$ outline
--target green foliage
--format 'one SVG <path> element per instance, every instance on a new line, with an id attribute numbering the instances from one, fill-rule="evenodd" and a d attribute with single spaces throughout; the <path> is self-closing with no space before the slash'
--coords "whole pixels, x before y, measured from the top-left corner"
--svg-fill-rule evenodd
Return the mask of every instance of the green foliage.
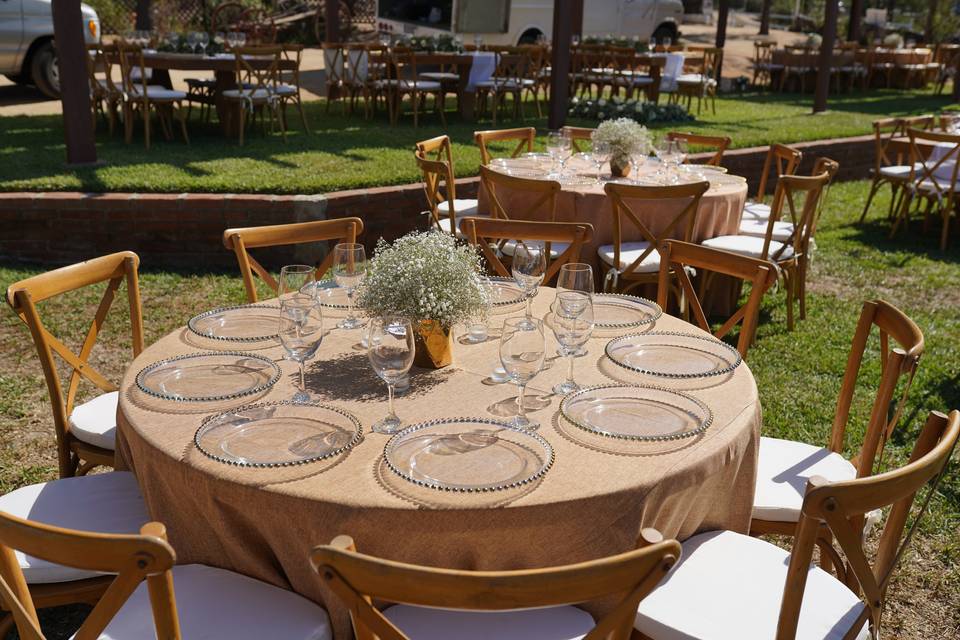
<path id="1" fill-rule="evenodd" d="M 630 118 L 641 124 L 647 125 L 693 121 L 695 118 L 680 104 L 659 104 L 633 99 L 627 100 L 617 97 L 608 99 L 603 97 L 597 100 L 583 100 L 576 98 L 572 99 L 568 114 L 573 117 L 602 122 L 609 119 L 622 118 Z"/>

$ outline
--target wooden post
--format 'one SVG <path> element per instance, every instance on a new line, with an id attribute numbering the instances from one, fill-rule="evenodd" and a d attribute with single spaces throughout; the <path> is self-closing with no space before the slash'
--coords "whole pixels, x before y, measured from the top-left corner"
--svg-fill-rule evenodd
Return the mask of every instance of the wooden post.
<path id="1" fill-rule="evenodd" d="M 339 20 L 339 0 L 326 0 L 324 9 L 325 13 L 325 43 L 334 44 L 340 43 L 341 39 L 341 34 Z M 339 88 L 332 85 L 328 85 L 328 90 L 327 101 L 339 98 Z"/>
<path id="2" fill-rule="evenodd" d="M 813 109 L 813 113 L 818 113 L 826 111 L 830 80 L 829 70 L 831 66 L 837 31 L 838 11 L 838 0 L 826 0 L 822 38 L 818 66 L 816 90 Z"/>
<path id="3" fill-rule="evenodd" d="M 555 130 L 560 128 L 564 125 L 568 109 L 569 77 L 571 61 L 571 47 L 574 24 L 575 5 L 579 0 L 554 0 L 554 7 L 551 56 L 551 84 L 548 123 L 549 128 Z"/>
<path id="4" fill-rule="evenodd" d="M 150 14 L 151 8 L 151 0 L 137 0 L 136 5 L 136 18 L 135 29 L 140 30 L 152 30 L 152 18 Z"/>
<path id="5" fill-rule="evenodd" d="M 716 31 L 715 46 L 720 49 L 724 48 L 726 37 L 729 9 L 729 0 L 720 0 L 719 2 L 717 27 Z M 721 56 L 718 61 L 717 76 L 717 82 L 719 83 L 722 76 L 722 67 L 723 57 Z"/>
<path id="6" fill-rule="evenodd" d="M 761 9 L 760 26 L 758 35 L 769 35 L 771 0 L 763 0 Z"/>
<path id="7" fill-rule="evenodd" d="M 84 27 L 79 0 L 52 0 L 52 11 L 60 79 L 60 87 L 67 156 L 67 163 L 71 165 L 91 164 L 97 162 L 94 132 L 86 64 L 87 54 L 83 31 Z"/>
<path id="8" fill-rule="evenodd" d="M 863 0 L 851 0 L 847 36 L 847 40 L 853 42 L 858 42 L 860 38 L 861 24 L 864 11 L 863 6 Z"/>
<path id="9" fill-rule="evenodd" d="M 576 35 L 582 39 L 583 34 L 582 32 L 584 9 L 584 0 L 573 0 L 572 4 L 573 6 L 571 19 L 572 21 L 572 33 Z"/>
<path id="10" fill-rule="evenodd" d="M 924 42 L 928 45 L 932 44 L 934 40 L 934 26 L 939 7 L 939 0 L 929 0 L 929 4 L 926 18 L 924 36 Z"/>

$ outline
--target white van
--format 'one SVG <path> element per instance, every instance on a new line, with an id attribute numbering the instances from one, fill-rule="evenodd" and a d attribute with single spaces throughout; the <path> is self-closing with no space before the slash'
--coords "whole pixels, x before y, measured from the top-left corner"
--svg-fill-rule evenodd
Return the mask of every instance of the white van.
<path id="1" fill-rule="evenodd" d="M 45 94 L 51 97 L 59 97 L 59 70 L 53 40 L 52 0 L 0 0 L 0 73 L 19 84 L 33 84 Z M 99 18 L 93 8 L 85 4 L 81 4 L 84 37 L 87 44 L 99 43 L 101 28 Z"/>
<path id="2" fill-rule="evenodd" d="M 468 44 L 478 34 L 486 44 L 509 45 L 536 42 L 539 37 L 551 38 L 554 0 L 377 0 L 378 29 L 383 32 L 423 36 L 447 34 L 461 35 Z M 661 39 L 667 36 L 676 41 L 684 10 L 681 0 L 584 0 L 583 36 L 598 36 L 609 35 Z"/>

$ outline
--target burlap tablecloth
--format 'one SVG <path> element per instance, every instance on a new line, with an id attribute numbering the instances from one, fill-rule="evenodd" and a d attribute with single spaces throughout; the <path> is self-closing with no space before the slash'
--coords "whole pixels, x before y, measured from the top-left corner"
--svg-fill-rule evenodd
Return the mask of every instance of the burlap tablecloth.
<path id="1" fill-rule="evenodd" d="M 168 335 L 143 352 L 123 378 L 118 416 L 118 464 L 136 473 L 152 518 L 165 523 L 180 563 L 203 563 L 231 569 L 293 590 L 323 604 L 330 613 L 338 639 L 351 635 L 348 615 L 333 595 L 325 590 L 307 562 L 310 549 L 344 532 L 354 537 L 361 551 L 395 560 L 466 569 L 510 569 L 548 566 L 602 557 L 632 548 L 642 527 L 656 527 L 666 536 L 684 539 L 700 531 L 722 528 L 745 532 L 750 521 L 760 424 L 760 406 L 753 376 L 745 363 L 727 376 L 683 383 L 637 376 L 605 360 L 602 350 L 610 335 L 592 338 L 587 356 L 576 360 L 576 377 L 581 384 L 600 384 L 620 380 L 685 389 L 713 411 L 713 424 L 701 438 L 639 447 L 579 431 L 558 418 L 559 399 L 548 390 L 564 378 L 566 367 L 557 359 L 530 384 L 530 392 L 544 407 L 529 414 L 540 421 L 539 433 L 555 448 L 556 461 L 540 482 L 512 491 L 483 494 L 454 494 L 415 487 L 384 467 L 381 455 L 388 436 L 370 433 L 369 426 L 386 413 L 386 387 L 374 374 L 358 344 L 360 332 L 334 329 L 326 336 L 317 359 L 308 364 L 308 389 L 314 398 L 353 412 L 362 421 L 365 439 L 340 459 L 281 469 L 248 469 L 232 467 L 204 457 L 193 445 L 193 436 L 205 416 L 227 407 L 202 407 L 166 402 L 146 396 L 134 385 L 137 371 L 162 358 L 204 350 L 223 350 L 229 345 L 200 338 L 183 329 Z M 397 399 L 397 413 L 408 422 L 440 417 L 511 414 L 516 387 L 482 383 L 499 360 L 497 339 L 477 345 L 455 344 L 454 365 L 440 371 L 413 371 L 409 392 Z M 284 375 L 265 396 L 245 401 L 289 399 L 298 379 L 296 363 L 281 360 L 282 348 L 274 346 L 257 351 L 280 362 Z M 700 331 L 679 320 L 665 315 L 647 330 Z M 543 289 L 535 301 L 535 313 L 544 316 L 554 291 Z M 548 328 L 547 349 L 551 355 L 556 344 Z M 603 611 L 604 603 L 594 603 L 591 612 Z"/>

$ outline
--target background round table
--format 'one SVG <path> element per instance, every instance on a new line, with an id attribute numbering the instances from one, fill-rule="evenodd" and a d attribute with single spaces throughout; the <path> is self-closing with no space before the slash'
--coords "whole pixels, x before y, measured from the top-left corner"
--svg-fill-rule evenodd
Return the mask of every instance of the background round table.
<path id="1" fill-rule="evenodd" d="M 231 569 L 293 590 L 323 604 L 329 611 L 338 638 L 350 637 L 348 614 L 312 571 L 307 558 L 311 548 L 344 533 L 353 536 L 362 552 L 402 561 L 472 570 L 529 568 L 577 562 L 633 549 L 641 527 L 655 527 L 668 537 L 686 538 L 700 531 L 724 528 L 746 533 L 752 507 L 761 411 L 754 379 L 745 362 L 727 376 L 672 382 L 631 373 L 604 359 L 604 345 L 616 333 L 592 338 L 587 355 L 576 360 L 576 379 L 582 385 L 625 381 L 680 389 L 703 401 L 712 411 L 713 423 L 701 437 L 646 446 L 590 435 L 566 423 L 559 415 L 559 398 L 548 391 L 565 376 L 566 364 L 558 358 L 533 380 L 527 391 L 544 407 L 529 413 L 541 423 L 538 432 L 555 448 L 555 463 L 540 481 L 514 490 L 476 494 L 450 493 L 418 487 L 391 473 L 381 458 L 388 436 L 370 433 L 370 425 L 386 413 L 386 387 L 373 372 L 359 343 L 360 331 L 330 330 L 315 360 L 308 363 L 307 387 L 313 398 L 353 412 L 363 422 L 364 440 L 338 459 L 279 469 L 236 468 L 207 458 L 192 443 L 203 417 L 244 403 L 291 399 L 299 377 L 295 363 L 282 360 L 284 350 L 276 344 L 254 351 L 279 361 L 284 374 L 266 395 L 215 407 L 163 401 L 143 394 L 134 383 L 138 370 L 160 359 L 204 350 L 233 350 L 232 344 L 198 337 L 183 328 L 159 340 L 136 359 L 123 378 L 118 416 L 118 466 L 135 472 L 152 518 L 165 523 L 180 563 L 198 562 Z M 397 400 L 397 413 L 409 423 L 440 417 L 508 415 L 515 408 L 516 386 L 483 382 L 498 363 L 498 339 L 471 346 L 455 340 L 454 365 L 437 371 L 413 370 L 409 391 Z M 701 332 L 691 325 L 666 315 L 639 330 Z M 543 318 L 555 293 L 545 287 L 534 301 L 534 313 Z M 547 355 L 552 356 L 557 343 L 547 328 Z M 492 335 L 498 335 L 502 314 L 491 319 Z M 325 324 L 334 325 L 339 314 L 325 312 Z"/>

